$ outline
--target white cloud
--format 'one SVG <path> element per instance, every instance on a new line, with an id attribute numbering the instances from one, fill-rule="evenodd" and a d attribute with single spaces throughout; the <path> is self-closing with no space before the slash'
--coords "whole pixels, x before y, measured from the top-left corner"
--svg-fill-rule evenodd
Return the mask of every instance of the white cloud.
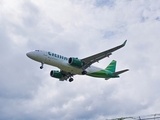
<path id="1" fill-rule="evenodd" d="M 103 119 L 114 117 L 141 115 L 156 113 L 159 111 L 159 75 L 159 62 L 160 58 L 158 54 L 160 33 L 159 14 L 159 0 L 149 1 L 136 1 L 116 0 L 114 3 L 110 1 L 106 2 L 103 0 L 91 0 L 87 1 L 71 0 L 51 1 L 37 0 L 31 1 L 19 0 L 21 1 L 13 0 L 0 1 L 1 8 L 0 15 L 0 32 L 1 56 L 0 97 L 0 102 L 1 108 L 0 113 L 0 119 L 9 119 L 13 118 L 18 119 Z M 117 69 L 129 68 L 131 70 L 128 73 L 124 74 L 118 79 L 111 79 L 108 81 L 101 79 L 91 78 L 87 76 L 74 76 L 75 81 L 71 83 L 67 82 L 61 82 L 49 76 L 50 70 L 57 68 L 46 65 L 43 70 L 39 70 L 40 64 L 30 60 L 25 56 L 26 52 L 36 49 L 40 49 L 49 50 L 69 57 L 74 56 L 82 58 L 118 45 L 122 43 L 126 39 L 128 39 L 126 46 L 112 55 L 109 59 L 103 59 L 100 63 L 95 65 L 105 68 L 112 59 L 118 60 Z"/>

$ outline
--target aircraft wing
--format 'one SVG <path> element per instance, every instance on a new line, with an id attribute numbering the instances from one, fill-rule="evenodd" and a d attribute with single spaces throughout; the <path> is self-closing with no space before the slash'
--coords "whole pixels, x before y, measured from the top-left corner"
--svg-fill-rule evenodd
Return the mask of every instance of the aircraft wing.
<path id="1" fill-rule="evenodd" d="M 108 57 L 113 54 L 111 53 L 113 52 L 125 46 L 125 45 L 127 41 L 126 39 L 124 43 L 120 45 L 110 49 L 102 52 L 88 57 L 83 59 L 80 59 L 84 62 L 84 66 L 83 69 L 86 69 L 87 68 L 92 64 L 99 61 L 100 60 L 106 57 Z"/>

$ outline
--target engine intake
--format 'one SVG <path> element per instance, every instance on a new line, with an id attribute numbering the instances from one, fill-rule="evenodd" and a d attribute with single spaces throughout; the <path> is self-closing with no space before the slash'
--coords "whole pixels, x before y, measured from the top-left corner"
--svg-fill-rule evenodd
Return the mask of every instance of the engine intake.
<path id="1" fill-rule="evenodd" d="M 68 63 L 73 66 L 80 68 L 83 66 L 83 63 L 80 59 L 76 58 L 70 57 Z"/>
<path id="2" fill-rule="evenodd" d="M 59 79 L 63 77 L 63 74 L 61 72 L 54 70 L 53 69 L 50 73 L 50 76 L 55 78 L 59 78 Z"/>

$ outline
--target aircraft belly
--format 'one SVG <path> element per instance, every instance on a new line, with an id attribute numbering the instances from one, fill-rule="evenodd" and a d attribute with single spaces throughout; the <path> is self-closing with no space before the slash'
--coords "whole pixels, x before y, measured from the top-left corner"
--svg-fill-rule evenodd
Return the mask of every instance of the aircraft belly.
<path id="1" fill-rule="evenodd" d="M 103 70 L 103 69 L 93 66 L 91 66 L 86 69 L 87 73 L 93 73 L 98 71 Z"/>
<path id="2" fill-rule="evenodd" d="M 73 74 L 81 74 L 82 73 L 82 69 L 74 67 L 68 64 L 68 62 L 60 61 L 62 60 L 52 59 L 46 59 L 45 63 L 59 68 L 60 69 L 66 72 L 69 72 Z"/>
<path id="3" fill-rule="evenodd" d="M 81 68 L 77 68 L 72 66 L 68 64 L 64 64 L 66 65 L 62 65 L 58 67 L 64 71 L 69 72 L 73 74 L 82 74 L 82 69 Z"/>
<path id="4" fill-rule="evenodd" d="M 64 71 L 70 72 L 70 73 L 82 75 L 82 71 L 84 71 L 80 68 L 75 67 L 65 63 L 66 64 L 60 64 L 60 66 L 57 66 Z M 91 73 L 96 72 L 102 70 L 102 69 L 97 67 L 91 66 L 90 67 L 86 69 L 88 75 L 88 73 Z"/>

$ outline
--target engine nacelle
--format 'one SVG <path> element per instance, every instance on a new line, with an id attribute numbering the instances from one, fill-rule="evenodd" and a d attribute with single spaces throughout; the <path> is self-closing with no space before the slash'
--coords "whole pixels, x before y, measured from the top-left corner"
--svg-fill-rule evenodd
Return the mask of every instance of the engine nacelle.
<path id="1" fill-rule="evenodd" d="M 70 57 L 68 63 L 73 66 L 80 68 L 83 66 L 83 63 L 80 59 L 76 58 Z"/>
<path id="2" fill-rule="evenodd" d="M 59 79 L 63 77 L 63 74 L 61 72 L 54 70 L 53 69 L 50 73 L 50 76 L 55 78 L 59 78 Z"/>

